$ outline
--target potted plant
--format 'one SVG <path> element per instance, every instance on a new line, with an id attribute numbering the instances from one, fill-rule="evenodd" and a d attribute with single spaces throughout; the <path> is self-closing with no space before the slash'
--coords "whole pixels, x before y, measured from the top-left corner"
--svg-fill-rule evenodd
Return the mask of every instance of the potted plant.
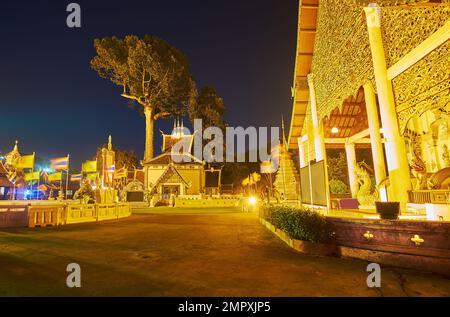
<path id="1" fill-rule="evenodd" d="M 377 213 L 379 214 L 381 219 L 392 220 L 397 220 L 400 210 L 400 203 L 398 202 L 385 202 L 377 201 L 376 203 L 375 201 L 376 209 Z"/>

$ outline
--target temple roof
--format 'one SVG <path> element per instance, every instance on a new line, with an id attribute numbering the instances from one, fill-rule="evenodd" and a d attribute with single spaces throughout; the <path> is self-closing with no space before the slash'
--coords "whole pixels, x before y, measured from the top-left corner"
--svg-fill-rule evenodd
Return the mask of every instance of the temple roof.
<path id="1" fill-rule="evenodd" d="M 5 159 L 6 157 L 6 162 L 5 160 L 6 165 L 10 165 L 13 166 L 17 163 L 21 156 L 19 151 L 18 148 L 18 142 L 16 139 L 15 144 L 13 150 L 7 154 L 6 153 Z"/>
<path id="2" fill-rule="evenodd" d="M 193 135 L 186 135 L 178 136 L 163 134 L 163 137 L 162 152 L 170 151 L 174 145 L 178 143 L 179 142 L 185 142 L 188 146 L 188 152 L 191 152 L 193 141 Z"/>
<path id="3" fill-rule="evenodd" d="M 203 164 L 203 162 L 196 158 L 192 155 L 189 153 L 182 154 L 174 153 L 169 152 L 171 151 L 166 151 L 158 156 L 145 162 L 144 161 L 144 165 L 166 165 L 171 163 L 180 164 Z M 174 162 L 174 157 L 175 159 L 178 162 Z"/>
<path id="4" fill-rule="evenodd" d="M 0 162 L 0 176 L 8 175 L 6 174 L 8 173 L 2 162 Z"/>
<path id="5" fill-rule="evenodd" d="M 0 187 L 10 187 L 8 188 L 14 187 L 14 185 L 13 183 L 9 181 L 8 176 L 7 178 L 8 173 L 2 162 L 0 162 Z"/>
<path id="6" fill-rule="evenodd" d="M 309 95 L 309 91 L 307 79 L 307 75 L 311 72 L 311 68 L 316 32 L 316 26 L 319 0 L 301 0 L 299 6 L 298 30 L 297 37 L 297 46 L 295 67 L 294 74 L 294 81 L 292 91 L 294 101 L 289 132 L 288 143 L 288 149 L 297 148 L 297 139 L 301 134 L 307 110 Z"/>
<path id="7" fill-rule="evenodd" d="M 163 181 L 166 180 L 167 176 L 171 174 L 170 173 L 174 174 L 184 185 L 188 187 L 190 186 L 186 181 L 179 173 L 176 169 L 173 164 L 169 164 L 163 173 L 156 182 L 155 185 L 156 186 Z"/>

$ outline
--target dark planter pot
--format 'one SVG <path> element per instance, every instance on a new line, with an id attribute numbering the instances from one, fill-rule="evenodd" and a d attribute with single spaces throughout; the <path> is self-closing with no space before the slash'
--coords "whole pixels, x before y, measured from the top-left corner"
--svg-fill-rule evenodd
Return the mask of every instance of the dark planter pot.
<path id="1" fill-rule="evenodd" d="M 398 202 L 375 202 L 376 206 L 376 210 L 378 214 L 379 214 L 381 219 L 393 220 L 397 220 L 400 210 L 400 203 Z"/>

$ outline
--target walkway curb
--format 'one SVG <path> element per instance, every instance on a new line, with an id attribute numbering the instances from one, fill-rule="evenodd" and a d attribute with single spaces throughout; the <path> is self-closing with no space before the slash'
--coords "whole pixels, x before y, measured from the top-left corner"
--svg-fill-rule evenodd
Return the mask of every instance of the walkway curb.
<path id="1" fill-rule="evenodd" d="M 330 256 L 355 259 L 382 264 L 395 267 L 417 270 L 438 274 L 450 277 L 450 259 L 434 257 L 405 254 L 375 250 L 351 247 L 347 246 L 326 244 L 314 243 L 293 239 L 288 236 L 284 231 L 277 229 L 274 225 L 260 217 L 261 224 L 292 248 L 299 252 L 312 255 L 321 256 Z"/>
<path id="2" fill-rule="evenodd" d="M 290 238 L 283 230 L 277 229 L 274 225 L 262 218 L 260 218 L 260 223 L 264 226 L 292 248 L 299 252 L 312 255 L 321 256 L 331 256 L 338 257 L 340 254 L 339 247 L 335 245 L 329 244 L 314 243 L 295 239 Z"/>

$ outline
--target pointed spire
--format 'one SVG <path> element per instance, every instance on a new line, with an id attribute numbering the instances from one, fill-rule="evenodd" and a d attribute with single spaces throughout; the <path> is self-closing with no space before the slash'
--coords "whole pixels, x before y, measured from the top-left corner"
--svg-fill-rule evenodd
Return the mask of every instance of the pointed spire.
<path id="1" fill-rule="evenodd" d="M 185 136 L 184 135 L 184 122 L 182 117 L 181 120 L 181 129 L 180 127 L 181 133 L 181 137 Z"/>
<path id="2" fill-rule="evenodd" d="M 13 150 L 14 151 L 18 152 L 18 142 L 20 141 L 16 140 L 15 143 Z"/>
<path id="3" fill-rule="evenodd" d="M 282 131 L 282 138 L 283 146 L 285 147 L 287 146 L 287 142 L 285 132 L 284 118 L 282 113 L 281 115 Z"/>
<path id="4" fill-rule="evenodd" d="M 112 137 L 113 136 L 109 135 L 108 140 L 108 150 L 111 151 L 112 149 Z"/>

